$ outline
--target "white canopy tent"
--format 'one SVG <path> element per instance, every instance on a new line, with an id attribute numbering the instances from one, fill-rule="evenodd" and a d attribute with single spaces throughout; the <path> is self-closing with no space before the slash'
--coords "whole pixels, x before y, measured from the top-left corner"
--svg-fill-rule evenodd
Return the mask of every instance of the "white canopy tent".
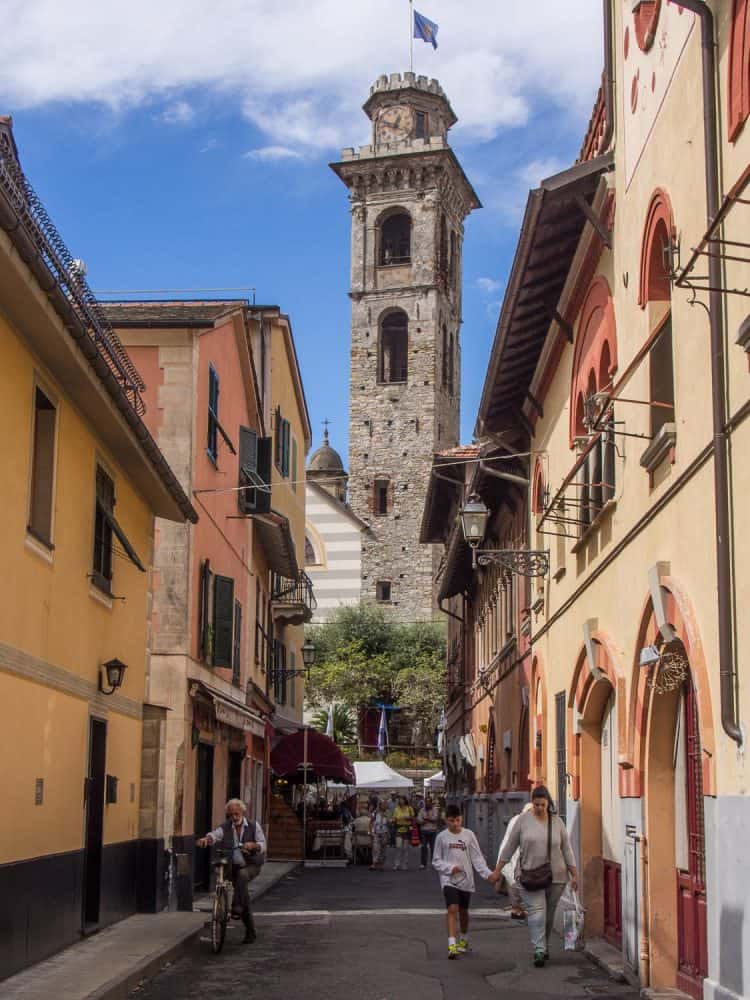
<path id="1" fill-rule="evenodd" d="M 412 780 L 401 775 L 382 761 L 365 761 L 361 762 L 353 761 L 356 778 L 355 790 L 387 791 L 413 788 L 414 784 Z M 328 783 L 328 788 L 333 790 L 351 787 L 340 784 Z"/>
<path id="2" fill-rule="evenodd" d="M 430 790 L 442 788 L 445 784 L 445 777 L 443 771 L 440 771 L 424 780 L 426 790 L 428 787 Z"/>

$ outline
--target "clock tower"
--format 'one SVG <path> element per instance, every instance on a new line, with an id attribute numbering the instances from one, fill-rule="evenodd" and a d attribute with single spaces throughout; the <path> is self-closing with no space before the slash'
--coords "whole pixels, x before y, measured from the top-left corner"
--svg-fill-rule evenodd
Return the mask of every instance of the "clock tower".
<path id="1" fill-rule="evenodd" d="M 352 325 L 351 329 L 349 505 L 371 527 L 362 540 L 362 598 L 388 606 L 403 621 L 423 621 L 435 617 L 433 585 L 438 553 L 419 543 L 420 521 L 435 453 L 458 444 L 460 397 L 461 263 L 464 219 L 480 203 L 448 142 L 448 132 L 457 119 L 438 81 L 408 73 L 379 77 L 363 107 L 372 123 L 371 144 L 343 150 L 341 161 L 331 166 L 349 190 L 352 217 L 351 272 Z"/>

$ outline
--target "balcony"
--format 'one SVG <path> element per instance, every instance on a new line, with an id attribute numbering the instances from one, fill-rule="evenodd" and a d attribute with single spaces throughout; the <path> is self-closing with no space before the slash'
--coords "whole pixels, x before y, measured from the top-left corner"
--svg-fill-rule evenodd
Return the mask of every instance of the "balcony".
<path id="1" fill-rule="evenodd" d="M 290 626 L 301 625 L 309 622 L 317 606 L 312 587 L 312 582 L 305 572 L 301 570 L 296 579 L 290 579 L 274 573 L 271 601 L 271 607 L 274 623 L 281 626 Z"/>

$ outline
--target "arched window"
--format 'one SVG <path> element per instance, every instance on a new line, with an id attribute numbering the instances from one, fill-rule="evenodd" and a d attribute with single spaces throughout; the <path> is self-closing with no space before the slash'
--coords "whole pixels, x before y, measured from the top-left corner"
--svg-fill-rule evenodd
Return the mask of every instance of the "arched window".
<path id="1" fill-rule="evenodd" d="M 734 142 L 750 113 L 750 0 L 734 0 L 733 6 L 730 47 L 728 91 L 729 99 L 728 117 L 729 139 Z"/>
<path id="2" fill-rule="evenodd" d="M 544 475 L 541 460 L 537 458 L 533 482 L 532 505 L 532 512 L 538 514 L 543 513 L 546 505 Z"/>
<path id="3" fill-rule="evenodd" d="M 649 335 L 652 341 L 648 362 L 649 368 L 650 431 L 652 443 L 642 457 L 641 463 L 650 473 L 662 461 L 674 443 L 675 402 L 671 304 L 670 248 L 674 240 L 675 231 L 670 200 L 665 191 L 657 190 L 652 197 L 645 225 L 642 246 L 639 302 L 644 310 L 653 303 L 663 305 L 649 310 Z"/>
<path id="4" fill-rule="evenodd" d="M 452 397 L 455 391 L 455 344 L 454 335 L 452 332 L 449 337 L 448 348 L 448 378 L 447 387 L 449 395 Z"/>
<path id="5" fill-rule="evenodd" d="M 597 276 L 589 288 L 581 312 L 576 339 L 572 375 L 570 444 L 589 449 L 579 472 L 579 516 L 581 532 L 585 531 L 615 494 L 615 431 L 614 406 L 607 406 L 607 398 L 617 366 L 617 345 L 612 297 L 608 283 L 603 276 Z M 592 434 L 596 441 L 591 445 Z"/>
<path id="6" fill-rule="evenodd" d="M 309 537 L 305 535 L 305 565 L 318 565 L 318 560 L 313 545 Z"/>
<path id="7" fill-rule="evenodd" d="M 401 310 L 394 310 L 386 315 L 381 322 L 380 329 L 378 365 L 378 380 L 385 383 L 406 382 L 408 375 L 408 316 Z"/>
<path id="8" fill-rule="evenodd" d="M 404 264 L 411 263 L 411 218 L 408 213 L 400 211 L 388 216 L 382 223 L 380 230 L 380 244 L 379 261 L 382 266 Z"/>

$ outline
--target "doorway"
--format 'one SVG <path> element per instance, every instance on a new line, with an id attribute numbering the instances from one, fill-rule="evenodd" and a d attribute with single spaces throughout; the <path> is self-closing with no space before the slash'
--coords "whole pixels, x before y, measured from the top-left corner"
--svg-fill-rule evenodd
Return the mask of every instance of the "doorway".
<path id="1" fill-rule="evenodd" d="M 199 741 L 197 749 L 194 824 L 195 838 L 202 837 L 214 827 L 212 814 L 213 808 L 213 788 L 214 746 Z M 194 856 L 194 888 L 208 890 L 210 881 L 210 858 L 208 850 L 196 850 Z"/>
<path id="2" fill-rule="evenodd" d="M 91 928 L 99 923 L 102 867 L 107 723 L 101 719 L 90 718 L 88 769 L 85 784 L 85 841 L 83 887 L 83 929 Z"/>
<path id="3" fill-rule="evenodd" d="M 605 707 L 602 720 L 600 748 L 601 752 L 601 804 L 602 826 L 603 894 L 603 937 L 619 950 L 622 946 L 622 880 L 623 832 L 621 822 L 621 803 L 619 791 L 619 776 L 615 704 L 615 697 L 613 691 Z"/>
<path id="4" fill-rule="evenodd" d="M 227 774 L 227 800 L 234 798 L 242 799 L 242 768 L 245 755 L 245 751 L 229 751 L 228 767 Z"/>

